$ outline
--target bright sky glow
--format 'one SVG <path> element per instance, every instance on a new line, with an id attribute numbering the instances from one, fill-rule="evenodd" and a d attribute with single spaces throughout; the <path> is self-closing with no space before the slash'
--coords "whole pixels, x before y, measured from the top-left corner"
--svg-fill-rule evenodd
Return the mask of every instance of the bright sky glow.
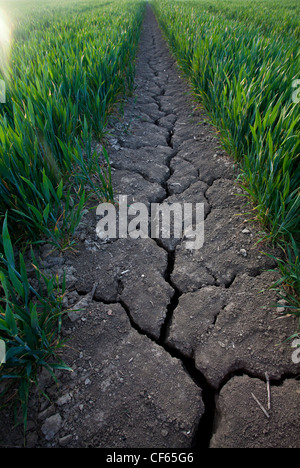
<path id="1" fill-rule="evenodd" d="M 6 73 L 8 66 L 9 55 L 10 47 L 11 31 L 9 26 L 9 22 L 4 13 L 0 9 L 0 69 L 3 74 L 6 75 Z"/>
<path id="2" fill-rule="evenodd" d="M 6 19 L 5 16 L 1 10 L 0 11 L 0 43 L 3 48 L 7 48 L 9 46 L 10 40 L 10 29 L 9 27 Z"/>

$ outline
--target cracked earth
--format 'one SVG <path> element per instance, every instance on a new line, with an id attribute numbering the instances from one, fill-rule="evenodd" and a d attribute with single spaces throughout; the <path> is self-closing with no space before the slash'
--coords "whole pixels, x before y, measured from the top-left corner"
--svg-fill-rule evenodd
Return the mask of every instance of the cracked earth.
<path id="1" fill-rule="evenodd" d="M 97 216 L 94 211 L 86 213 L 78 230 L 77 253 L 67 252 L 53 257 L 47 244 L 39 253 L 45 270 L 67 273 L 68 293 L 65 298 L 66 317 L 62 331 L 68 341 L 61 358 L 73 369 L 72 373 L 59 372 L 57 385 L 43 372 L 40 378 L 40 385 L 50 397 L 50 402 L 34 393 L 30 403 L 27 443 L 29 447 L 178 448 L 236 448 L 299 447 L 299 365 L 292 361 L 293 348 L 284 341 L 298 328 L 293 318 L 282 318 L 285 302 L 280 308 L 272 307 L 279 301 L 275 292 L 268 289 L 277 277 L 272 260 L 261 252 L 261 247 L 255 245 L 259 229 L 249 220 L 247 200 L 236 181 L 238 173 L 233 161 L 222 149 L 218 135 L 210 124 L 204 111 L 196 106 L 190 91 L 170 53 L 151 10 L 147 9 L 138 52 L 134 95 L 126 104 L 124 118 L 111 123 L 108 151 L 111 162 L 114 193 L 128 195 L 128 203 L 179 202 L 204 203 L 205 219 L 205 242 L 200 250 L 187 250 L 180 239 L 120 239 L 102 242 L 96 235 Z M 3 424 L 0 433 L 2 445 L 22 445 L 22 436 L 17 429 L 4 433 Z"/>

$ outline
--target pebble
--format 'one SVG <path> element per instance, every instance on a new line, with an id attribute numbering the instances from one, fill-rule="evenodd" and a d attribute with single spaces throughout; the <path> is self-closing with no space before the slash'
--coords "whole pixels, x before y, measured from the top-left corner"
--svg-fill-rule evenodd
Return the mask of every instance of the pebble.
<path id="1" fill-rule="evenodd" d="M 71 401 L 72 397 L 70 393 L 66 393 L 66 394 L 62 396 L 57 400 L 57 404 L 58 406 L 62 406 Z"/>
<path id="2" fill-rule="evenodd" d="M 59 439 L 59 444 L 61 447 L 65 447 L 72 439 L 72 435 L 70 434 L 68 435 L 67 435 Z"/>
<path id="3" fill-rule="evenodd" d="M 54 406 L 52 405 L 42 411 L 38 414 L 38 420 L 43 421 L 41 420 L 45 420 L 54 414 L 55 410 Z"/>
<path id="4" fill-rule="evenodd" d="M 41 429 L 47 441 L 48 440 L 52 440 L 58 432 L 60 429 L 62 425 L 62 419 L 61 414 L 57 413 L 52 416 L 46 419 L 46 420 Z"/>
<path id="5" fill-rule="evenodd" d="M 247 253 L 245 249 L 240 249 L 240 254 L 245 257 L 247 257 Z"/>
<path id="6" fill-rule="evenodd" d="M 62 257 L 48 257 L 47 260 L 47 262 L 50 267 L 59 266 L 63 265 L 64 263 L 64 258 Z"/>
<path id="7" fill-rule="evenodd" d="M 32 432 L 27 436 L 26 441 L 26 447 L 29 448 L 35 448 L 38 442 L 38 434 L 34 432 Z"/>

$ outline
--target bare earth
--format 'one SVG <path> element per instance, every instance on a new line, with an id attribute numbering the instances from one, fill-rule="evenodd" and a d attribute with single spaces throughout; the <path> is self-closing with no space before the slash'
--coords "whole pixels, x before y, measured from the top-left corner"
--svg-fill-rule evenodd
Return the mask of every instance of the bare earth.
<path id="1" fill-rule="evenodd" d="M 272 260 L 261 253 L 262 246 L 254 246 L 259 231 L 249 221 L 247 199 L 235 181 L 237 174 L 233 161 L 222 149 L 216 132 L 208 122 L 205 112 L 195 105 L 191 93 L 167 47 L 152 12 L 148 8 L 141 37 L 137 63 L 135 95 L 127 102 L 124 118 L 114 123 L 108 140 L 115 194 L 128 195 L 128 202 L 178 202 L 205 203 L 205 242 L 200 250 L 187 250 L 179 239 L 120 239 L 103 243 L 96 235 L 97 218 L 94 210 L 86 214 L 78 230 L 78 253 L 50 254 L 47 245 L 39 252 L 46 271 L 67 272 L 68 293 L 65 299 L 66 311 L 82 307 L 81 312 L 69 312 L 64 322 L 63 333 L 68 340 L 62 356 L 74 372 L 58 372 L 58 386 L 43 372 L 40 379 L 41 386 L 50 397 L 50 402 L 35 392 L 31 396 L 27 440 L 28 447 L 177 448 L 299 448 L 299 365 L 293 362 L 291 344 L 283 341 L 297 329 L 293 318 L 281 318 L 282 310 L 273 307 L 278 299 L 275 292 L 268 289 L 276 277 Z M 13 429 L 9 411 L 4 409 L 0 417 L 0 445 L 5 446 L 21 446 L 23 442 L 21 428 Z M 270 380 L 270 396 L 268 401 L 266 374 Z M 268 414 L 259 407 L 258 400 Z"/>

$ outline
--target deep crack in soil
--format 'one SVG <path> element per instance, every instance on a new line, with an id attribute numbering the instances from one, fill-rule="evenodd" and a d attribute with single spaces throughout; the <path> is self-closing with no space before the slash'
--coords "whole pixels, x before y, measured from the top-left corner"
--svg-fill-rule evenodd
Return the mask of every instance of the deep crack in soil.
<path id="1" fill-rule="evenodd" d="M 147 6 L 137 59 L 135 95 L 128 100 L 123 121 L 111 121 L 108 145 L 115 194 L 127 194 L 129 203 L 136 201 L 146 203 L 203 203 L 205 211 L 205 241 L 201 250 L 187 250 L 180 239 L 122 239 L 101 241 L 95 233 L 97 219 L 94 212 L 87 213 L 78 229 L 78 248 L 76 254 L 70 252 L 49 256 L 49 246 L 41 247 L 40 258 L 46 271 L 61 275 L 66 271 L 68 292 L 65 298 L 66 317 L 62 332 L 68 340 L 61 357 L 73 368 L 72 374 L 57 372 L 58 386 L 42 371 L 39 384 L 49 397 L 49 402 L 34 392 L 30 400 L 27 445 L 32 447 L 175 448 L 199 450 L 210 447 L 299 447 L 299 390 L 296 379 L 300 367 L 291 360 L 292 349 L 282 342 L 296 329 L 292 319 L 279 320 L 275 309 L 270 306 L 277 300 L 276 292 L 268 290 L 277 274 L 266 270 L 274 267 L 274 262 L 262 254 L 255 244 L 257 229 L 249 222 L 247 200 L 235 182 L 237 173 L 232 160 L 222 149 L 215 130 L 208 124 L 205 112 L 195 104 L 191 93 L 166 45 L 151 8 Z M 1 416 L 0 433 L 2 446 L 22 446 L 22 433 L 19 428 L 6 431 L 11 415 L 4 411 Z M 252 393 L 266 406 L 266 372 L 270 379 L 272 403 L 268 419 L 252 397 Z"/>

